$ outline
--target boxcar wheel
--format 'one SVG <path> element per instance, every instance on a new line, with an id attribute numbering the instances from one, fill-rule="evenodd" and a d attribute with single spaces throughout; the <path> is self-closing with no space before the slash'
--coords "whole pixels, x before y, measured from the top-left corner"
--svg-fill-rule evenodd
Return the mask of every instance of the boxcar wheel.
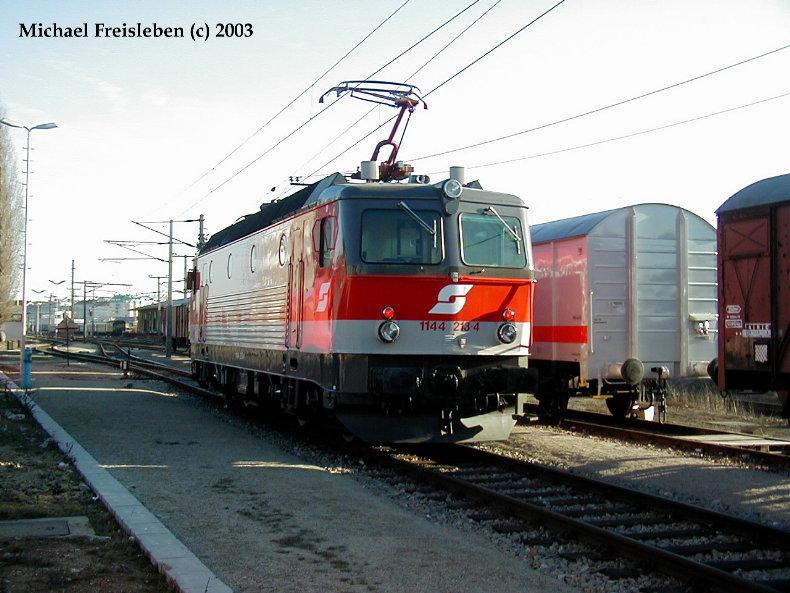
<path id="1" fill-rule="evenodd" d="M 564 417 L 568 408 L 569 394 L 560 392 L 555 392 L 545 395 L 539 398 L 539 418 L 544 422 L 551 424 L 558 424 Z"/>
<path id="2" fill-rule="evenodd" d="M 613 417 L 621 420 L 626 418 L 631 410 L 633 402 L 630 394 L 619 394 L 606 399 L 606 405 Z"/>
<path id="3" fill-rule="evenodd" d="M 790 390 L 780 390 L 776 392 L 781 406 L 781 416 L 787 419 L 788 423 L 788 426 L 790 426 Z"/>

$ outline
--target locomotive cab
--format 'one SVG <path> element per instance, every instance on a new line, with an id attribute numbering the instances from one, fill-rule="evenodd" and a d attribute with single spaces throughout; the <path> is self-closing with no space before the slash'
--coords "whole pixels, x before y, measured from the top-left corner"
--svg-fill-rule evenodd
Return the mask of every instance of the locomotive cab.
<path id="1" fill-rule="evenodd" d="M 460 187 L 457 195 L 449 200 L 443 184 L 357 184 L 337 188 L 345 264 L 342 276 L 332 280 L 339 293 L 332 350 L 341 354 L 343 367 L 356 370 L 346 374 L 334 398 L 340 420 L 368 440 L 433 440 L 438 424 L 438 436 L 450 440 L 474 440 L 475 433 L 496 431 L 503 439 L 513 427 L 512 411 L 504 411 L 519 392 L 532 391 L 536 378 L 527 368 L 533 271 L 525 205 L 515 196 L 484 191 L 478 187 Z M 372 421 L 374 414 L 386 413 L 390 432 L 383 434 L 386 425 Z"/>

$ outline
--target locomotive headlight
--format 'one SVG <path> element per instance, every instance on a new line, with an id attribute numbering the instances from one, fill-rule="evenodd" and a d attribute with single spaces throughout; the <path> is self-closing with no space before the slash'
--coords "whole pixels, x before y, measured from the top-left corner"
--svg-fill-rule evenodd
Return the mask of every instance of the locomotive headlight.
<path id="1" fill-rule="evenodd" d="M 398 338 L 400 331 L 399 325 L 394 321 L 389 320 L 384 322 L 379 326 L 378 331 L 379 338 L 386 343 L 394 342 Z"/>
<path id="2" fill-rule="evenodd" d="M 510 344 L 514 342 L 517 336 L 518 331 L 516 325 L 510 322 L 508 322 L 500 325 L 497 331 L 497 335 L 500 341 L 507 344 Z"/>
<path id="3" fill-rule="evenodd" d="M 442 186 L 442 190 L 444 194 L 447 198 L 456 199 L 460 197 L 462 192 L 463 188 L 462 184 L 456 179 L 447 179 Z"/>

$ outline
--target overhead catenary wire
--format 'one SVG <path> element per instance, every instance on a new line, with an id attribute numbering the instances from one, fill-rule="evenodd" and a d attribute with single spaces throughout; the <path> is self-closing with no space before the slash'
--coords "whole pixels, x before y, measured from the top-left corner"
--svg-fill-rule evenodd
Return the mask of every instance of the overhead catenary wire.
<path id="1" fill-rule="evenodd" d="M 412 50 L 464 13 L 481 0 L 474 0 L 461 10 L 434 29 L 373 72 L 367 75 L 364 79 L 368 80 L 380 73 L 383 70 Z M 283 142 L 291 137 L 299 131 L 311 121 L 331 108 L 338 103 L 339 100 L 333 102 L 300 125 L 271 147 L 255 158 L 217 186 L 211 189 L 209 194 L 213 193 L 276 148 Z"/>
<path id="2" fill-rule="evenodd" d="M 493 10 L 496 6 L 500 4 L 502 0 L 496 0 L 493 4 L 471 22 L 468 26 L 463 29 L 446 44 L 436 52 L 410 75 L 407 77 L 406 82 L 410 81 L 415 76 L 452 45 L 462 36 L 478 23 Z"/>
<path id="3" fill-rule="evenodd" d="M 104 241 L 113 244 L 117 246 L 147 257 L 153 259 L 163 262 L 167 262 L 168 260 L 163 259 L 135 249 L 127 245 L 116 243 L 111 242 L 113 241 Z"/>
<path id="4" fill-rule="evenodd" d="M 279 140 L 269 148 L 232 174 L 218 185 L 213 188 L 206 194 L 184 209 L 181 213 L 185 212 L 192 208 L 225 185 L 275 149 L 302 129 L 312 121 L 330 109 L 340 101 L 342 97 L 323 109 L 312 115 L 305 121 Z M 373 72 L 368 75 L 366 79 L 371 78 L 415 48 L 478 3 L 481 0 L 473 0 L 468 5 L 452 16 L 407 48 Z"/>
<path id="5" fill-rule="evenodd" d="M 433 88 L 425 95 L 426 97 L 438 90 L 486 57 L 517 36 L 536 22 L 544 17 L 556 9 L 567 0 L 560 0 L 539 15 L 506 38 L 492 47 L 477 58 L 458 71 L 438 85 Z"/>
<path id="6" fill-rule="evenodd" d="M 152 232 L 168 237 L 170 237 L 170 235 L 146 225 L 140 222 L 132 220 L 132 223 Z M 190 247 L 196 248 L 196 245 L 195 245 L 174 237 L 171 239 L 175 242 L 186 245 Z"/>
<path id="7" fill-rule="evenodd" d="M 559 1 L 501 41 L 496 44 L 445 80 L 428 91 L 424 96 L 426 98 L 441 88 L 474 65 L 486 57 L 523 32 L 532 25 L 554 10 L 567 0 L 559 0 Z M 393 116 L 378 126 L 308 175 L 305 177 L 311 177 L 318 171 L 329 165 L 361 142 L 386 125 L 395 119 L 398 116 Z"/>
<path id="8" fill-rule="evenodd" d="M 763 58 L 790 48 L 790 43 L 785 45 L 693 77 L 689 78 L 599 107 L 582 112 L 517 132 L 460 147 L 409 159 L 410 162 L 414 162 L 482 146 L 533 132 L 588 116 L 670 90 Z M 305 177 L 310 177 L 318 173 L 322 169 L 366 139 L 395 118 L 393 117 L 368 133 L 317 169 Z M 430 91 L 433 92 L 446 83 L 445 81 Z"/>
<path id="9" fill-rule="evenodd" d="M 624 99 L 557 120 L 520 131 L 475 143 L 427 155 L 411 158 L 410 161 L 414 162 L 482 146 L 505 140 L 591 115 L 598 113 L 667 91 L 705 78 L 757 60 L 790 48 L 790 43 L 777 48 L 743 60 L 665 86 Z"/>
<path id="10" fill-rule="evenodd" d="M 289 101 L 277 112 L 255 130 L 210 168 L 197 178 L 182 191 L 186 191 L 195 185 L 212 172 L 245 145 L 254 137 L 267 127 L 284 112 L 293 105 L 317 84 L 323 78 L 347 58 L 366 41 L 372 36 L 408 4 L 412 0 L 405 0 L 391 13 L 342 56 L 337 60 L 301 91 Z"/>
<path id="11" fill-rule="evenodd" d="M 762 104 L 790 96 L 790 91 L 753 101 L 748 103 L 678 121 L 673 122 L 626 134 L 595 141 L 530 155 L 479 164 L 466 165 L 465 169 L 475 169 L 496 166 L 554 155 L 583 149 L 632 138 L 688 124 Z M 430 175 L 442 173 L 446 170 L 427 173 Z"/>

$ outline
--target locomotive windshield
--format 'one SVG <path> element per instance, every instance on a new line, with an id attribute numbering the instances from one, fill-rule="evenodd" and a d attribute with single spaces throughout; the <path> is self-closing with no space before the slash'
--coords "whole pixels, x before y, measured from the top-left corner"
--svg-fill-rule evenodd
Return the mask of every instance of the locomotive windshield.
<path id="1" fill-rule="evenodd" d="M 443 244 L 441 216 L 437 211 L 407 209 L 396 210 L 372 209 L 363 211 L 361 230 L 361 258 L 365 263 L 419 264 L 438 264 L 443 258 Z"/>
<path id="2" fill-rule="evenodd" d="M 462 259 L 465 265 L 491 267 L 522 268 L 527 264 L 524 236 L 519 218 L 507 216 L 500 216 L 496 213 L 488 214 L 479 214 L 465 213 L 460 216 L 462 246 Z"/>

